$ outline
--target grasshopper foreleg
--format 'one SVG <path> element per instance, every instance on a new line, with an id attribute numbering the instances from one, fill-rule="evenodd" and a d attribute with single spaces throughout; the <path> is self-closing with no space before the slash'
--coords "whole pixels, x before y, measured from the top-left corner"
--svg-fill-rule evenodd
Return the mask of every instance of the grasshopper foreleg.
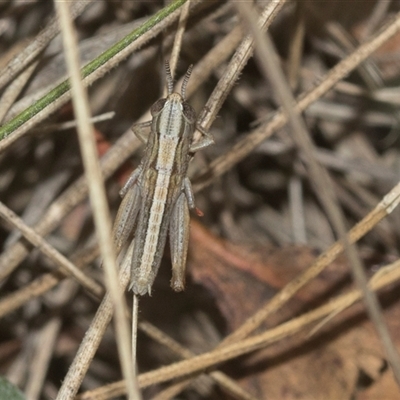
<path id="1" fill-rule="evenodd" d="M 151 127 L 152 121 L 146 121 L 148 122 L 138 123 L 133 125 L 131 129 L 136 136 L 142 143 L 146 144 L 148 140 L 149 133 L 149 128 Z"/>
<path id="2" fill-rule="evenodd" d="M 203 136 L 200 140 L 195 143 L 192 143 L 189 150 L 192 154 L 207 147 L 214 144 L 214 139 L 212 135 L 208 132 L 203 129 L 200 125 L 196 125 L 196 128 Z"/>

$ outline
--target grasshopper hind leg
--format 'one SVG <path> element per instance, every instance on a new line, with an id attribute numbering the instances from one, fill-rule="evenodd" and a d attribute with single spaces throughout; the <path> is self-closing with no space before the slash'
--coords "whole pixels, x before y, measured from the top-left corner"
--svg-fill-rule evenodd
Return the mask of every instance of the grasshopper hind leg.
<path id="1" fill-rule="evenodd" d="M 141 194 L 139 185 L 134 183 L 129 187 L 127 188 L 120 206 L 114 223 L 112 235 L 117 254 L 118 254 L 125 245 L 133 232 L 140 207 L 140 202 Z"/>
<path id="2" fill-rule="evenodd" d="M 123 198 L 124 198 L 128 191 L 135 185 L 136 185 L 138 179 L 141 172 L 141 168 L 140 166 L 134 170 L 122 188 L 119 192 L 120 197 Z"/>
<path id="3" fill-rule="evenodd" d="M 188 200 L 184 191 L 182 192 L 174 206 L 172 212 L 169 230 L 170 234 L 170 241 L 172 264 L 172 273 L 171 286 L 173 290 L 178 292 L 184 290 L 185 284 L 185 273 L 189 239 L 189 225 L 190 221 Z"/>

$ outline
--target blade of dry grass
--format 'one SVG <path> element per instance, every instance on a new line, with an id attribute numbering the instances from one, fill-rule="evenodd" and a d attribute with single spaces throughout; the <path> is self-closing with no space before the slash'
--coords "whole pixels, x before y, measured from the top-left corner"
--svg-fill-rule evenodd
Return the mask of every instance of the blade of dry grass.
<path id="1" fill-rule="evenodd" d="M 39 333 L 36 338 L 36 352 L 30 363 L 30 372 L 25 391 L 27 399 L 34 400 L 39 399 L 41 394 L 46 375 L 49 368 L 55 345 L 61 325 L 61 319 L 58 317 L 54 317 L 45 324 Z"/>
<path id="2" fill-rule="evenodd" d="M 59 267 L 62 272 L 67 276 L 71 276 L 83 286 L 100 298 L 104 293 L 102 286 L 86 275 L 38 234 L 33 229 L 29 227 L 11 210 L 2 203 L 0 201 L 0 216 L 23 234 L 26 239 L 36 247 Z"/>
<path id="3" fill-rule="evenodd" d="M 372 13 L 364 28 L 363 33 L 363 37 L 367 37 L 374 31 L 378 28 L 379 24 L 383 21 L 386 16 L 392 2 L 391 0 L 378 0 L 375 5 Z"/>
<path id="4" fill-rule="evenodd" d="M 134 294 L 133 296 L 132 315 L 132 362 L 135 369 L 137 372 L 137 329 L 138 325 L 139 303 L 139 298 L 138 296 Z"/>
<path id="5" fill-rule="evenodd" d="M 0 122 L 2 122 L 5 116 L 20 94 L 23 89 L 25 85 L 32 75 L 38 63 L 39 62 L 34 62 L 30 66 L 11 82 L 11 83 L 5 90 L 1 97 L 0 106 Z"/>
<path id="6" fill-rule="evenodd" d="M 355 247 L 350 242 L 347 236 L 343 213 L 339 206 L 330 177 L 325 169 L 317 160 L 314 147 L 304 121 L 294 108 L 295 101 L 285 77 L 280 67 L 277 53 L 269 34 L 263 35 L 256 25 L 256 18 L 248 4 L 239 2 L 235 5 L 254 36 L 256 44 L 256 55 L 265 79 L 269 81 L 281 103 L 284 111 L 288 116 L 294 141 L 301 152 L 302 158 L 308 168 L 311 180 L 315 187 L 315 191 L 321 202 L 338 236 L 343 243 L 345 253 L 349 261 L 354 279 L 363 294 L 364 301 L 369 315 L 380 337 L 388 359 L 398 383 L 400 386 L 400 357 L 395 347 L 384 319 L 379 302 L 375 294 L 368 289 L 367 280 L 362 261 Z"/>
<path id="7" fill-rule="evenodd" d="M 52 289 L 62 281 L 63 277 L 57 270 L 52 273 L 43 274 L 25 286 L 0 299 L 0 319 L 10 313 L 37 297 L 41 296 Z M 99 256 L 98 246 L 96 245 L 80 251 L 75 255 L 71 255 L 71 261 L 76 267 L 81 269 Z"/>
<path id="8" fill-rule="evenodd" d="M 300 75 L 301 63 L 303 55 L 304 45 L 304 39 L 306 31 L 305 11 L 303 6 L 301 2 L 296 4 L 296 24 L 293 35 L 293 38 L 290 43 L 288 61 L 288 80 L 293 91 L 297 88 L 299 80 Z"/>
<path id="9" fill-rule="evenodd" d="M 294 243 L 299 244 L 307 244 L 307 237 L 305 219 L 304 205 L 303 188 L 302 182 L 300 178 L 295 176 L 290 179 L 288 191 L 290 202 L 291 228 L 293 233 L 293 237 Z"/>
<path id="10" fill-rule="evenodd" d="M 101 171 L 97 156 L 96 143 L 93 126 L 90 122 L 90 111 L 88 97 L 82 83 L 77 42 L 68 3 L 61 1 L 54 2 L 60 22 L 67 68 L 70 75 L 73 106 L 78 125 L 77 127 L 82 157 L 89 188 L 89 195 L 92 206 L 97 238 L 102 256 L 105 273 L 105 280 L 114 306 L 117 343 L 122 371 L 127 385 L 127 390 L 130 400 L 141 398 L 136 382 L 135 369 L 132 362 L 129 325 L 126 318 L 127 308 L 123 294 L 120 290 L 118 278 L 116 258 L 111 237 L 111 220 Z"/>

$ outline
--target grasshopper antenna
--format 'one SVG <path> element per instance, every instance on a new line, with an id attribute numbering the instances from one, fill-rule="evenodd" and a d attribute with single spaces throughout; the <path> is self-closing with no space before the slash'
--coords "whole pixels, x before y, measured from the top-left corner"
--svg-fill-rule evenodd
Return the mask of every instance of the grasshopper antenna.
<path id="1" fill-rule="evenodd" d="M 191 64 L 188 69 L 183 79 L 181 89 L 181 94 L 184 100 L 185 98 L 186 100 L 186 91 L 187 85 L 191 75 L 193 68 L 193 64 Z"/>
<path id="2" fill-rule="evenodd" d="M 171 95 L 173 92 L 173 80 L 170 68 L 169 62 L 166 59 L 165 64 L 165 66 L 167 83 L 168 95 Z"/>

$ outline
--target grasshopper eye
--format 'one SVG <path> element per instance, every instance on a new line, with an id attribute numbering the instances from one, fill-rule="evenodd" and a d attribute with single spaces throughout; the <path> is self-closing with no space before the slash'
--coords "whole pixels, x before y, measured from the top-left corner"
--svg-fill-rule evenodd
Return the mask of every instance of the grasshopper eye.
<path id="1" fill-rule="evenodd" d="M 184 101 L 182 105 L 183 109 L 183 114 L 188 123 L 195 123 L 196 121 L 196 114 L 194 110 L 190 105 L 190 104 L 185 101 Z"/>
<path id="2" fill-rule="evenodd" d="M 159 114 L 162 110 L 163 109 L 167 99 L 165 98 L 157 101 L 153 104 L 150 110 L 151 114 L 153 117 Z"/>

